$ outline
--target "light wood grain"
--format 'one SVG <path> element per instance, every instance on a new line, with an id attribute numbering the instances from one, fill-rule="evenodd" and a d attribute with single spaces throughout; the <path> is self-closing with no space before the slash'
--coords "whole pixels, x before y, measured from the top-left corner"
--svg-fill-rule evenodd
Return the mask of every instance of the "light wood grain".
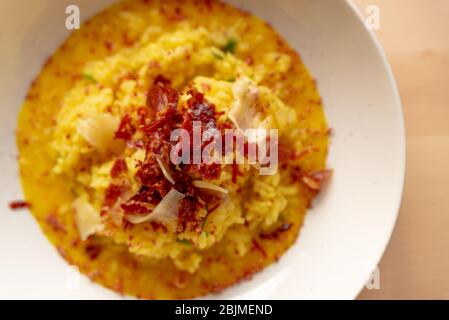
<path id="1" fill-rule="evenodd" d="M 380 264 L 380 290 L 365 290 L 360 294 L 359 299 L 449 299 L 449 75 L 449 0 L 354 0 L 362 12 L 371 4 L 379 6 L 381 15 L 380 29 L 377 33 L 392 65 L 402 98 L 407 132 L 407 168 L 405 192 L 397 225 L 390 243 Z"/>

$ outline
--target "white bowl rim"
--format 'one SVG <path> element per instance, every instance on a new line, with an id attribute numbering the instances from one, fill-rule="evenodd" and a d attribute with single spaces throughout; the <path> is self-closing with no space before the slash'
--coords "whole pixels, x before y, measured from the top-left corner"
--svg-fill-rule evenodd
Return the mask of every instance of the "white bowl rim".
<path id="1" fill-rule="evenodd" d="M 400 192 L 398 192 L 396 201 L 397 205 L 395 211 L 394 223 L 390 227 L 388 235 L 385 239 L 385 243 L 382 251 L 378 258 L 376 259 L 377 263 L 371 267 L 373 271 L 380 262 L 389 244 L 396 226 L 402 202 L 405 184 L 407 160 L 406 159 L 406 130 L 404 118 L 404 113 L 401 99 L 397 83 L 390 63 L 383 47 L 374 31 L 367 28 L 366 29 L 372 41 L 375 45 L 377 51 L 382 60 L 386 72 L 396 101 L 396 112 L 400 115 L 397 117 L 399 120 L 399 131 L 401 143 L 401 148 L 399 151 L 399 155 L 403 161 L 401 175 Z M 357 16 L 360 22 L 365 25 L 363 18 L 357 6 L 353 0 L 346 0 L 346 2 L 355 15 Z M 364 288 L 363 284 L 360 290 L 353 298 L 357 298 Z"/>

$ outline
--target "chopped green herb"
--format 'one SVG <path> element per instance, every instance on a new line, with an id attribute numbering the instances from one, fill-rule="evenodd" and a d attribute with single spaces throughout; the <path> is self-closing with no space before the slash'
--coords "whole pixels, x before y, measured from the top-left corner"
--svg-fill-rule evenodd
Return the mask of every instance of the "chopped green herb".
<path id="1" fill-rule="evenodd" d="M 201 226 L 201 230 L 204 230 L 207 220 L 207 219 L 209 215 L 209 208 L 207 203 L 206 202 L 206 207 L 207 215 L 205 216 L 203 221 L 202 222 Z"/>
<path id="2" fill-rule="evenodd" d="M 226 81 L 231 82 L 235 82 L 236 78 L 234 77 L 230 78 Z"/>
<path id="3" fill-rule="evenodd" d="M 191 242 L 189 240 L 183 239 L 177 239 L 176 241 L 185 245 L 191 245 Z"/>
<path id="4" fill-rule="evenodd" d="M 208 232 L 206 231 L 202 231 L 202 235 L 205 235 L 203 236 L 208 237 Z"/>
<path id="5" fill-rule="evenodd" d="M 223 48 L 222 50 L 225 52 L 235 53 L 236 48 L 237 44 L 237 41 L 234 39 L 230 39 L 227 43 Z"/>
<path id="6" fill-rule="evenodd" d="M 224 59 L 222 58 L 224 57 L 216 52 L 212 51 L 212 55 L 216 58 L 220 60 Z"/>
<path id="7" fill-rule="evenodd" d="M 91 81 L 96 83 L 97 81 L 92 75 L 85 73 L 82 75 L 85 80 Z"/>

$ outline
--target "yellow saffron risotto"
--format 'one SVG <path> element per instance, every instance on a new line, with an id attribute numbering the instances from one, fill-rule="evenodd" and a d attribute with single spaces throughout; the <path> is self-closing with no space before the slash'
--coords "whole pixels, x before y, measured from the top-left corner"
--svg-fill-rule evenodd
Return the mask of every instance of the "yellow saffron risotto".
<path id="1" fill-rule="evenodd" d="M 31 204 L 31 210 L 46 236 L 65 259 L 94 281 L 123 294 L 149 299 L 190 298 L 218 291 L 249 277 L 277 259 L 295 242 L 306 212 L 328 174 L 326 163 L 329 131 L 316 85 L 295 51 L 266 23 L 250 14 L 218 1 L 131 1 L 119 2 L 93 17 L 76 30 L 48 60 L 29 90 L 19 116 L 17 136 L 21 180 L 26 200 Z M 218 128 L 250 128 L 278 129 L 278 170 L 271 175 L 262 175 L 256 165 L 180 166 L 167 161 L 166 141 L 162 141 L 163 128 L 186 125 L 186 117 L 203 119 L 206 113 Z"/>

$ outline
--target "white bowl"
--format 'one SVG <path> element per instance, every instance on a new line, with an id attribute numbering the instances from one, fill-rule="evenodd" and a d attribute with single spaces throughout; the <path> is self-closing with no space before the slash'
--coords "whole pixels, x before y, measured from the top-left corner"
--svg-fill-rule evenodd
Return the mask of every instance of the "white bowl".
<path id="1" fill-rule="evenodd" d="M 324 101 L 327 116 L 334 133 L 330 150 L 329 166 L 335 170 L 332 182 L 309 213 L 297 243 L 275 264 L 256 276 L 251 280 L 235 286 L 211 298 L 279 298 L 296 299 L 327 298 L 350 299 L 355 298 L 378 263 L 388 242 L 395 223 L 402 194 L 405 166 L 405 144 L 403 118 L 398 93 L 391 70 L 383 52 L 373 34 L 367 30 L 351 4 L 340 0 L 323 1 L 311 0 L 231 0 L 233 4 L 247 9 L 271 23 L 298 51 L 316 79 Z M 116 294 L 88 281 L 84 276 L 79 286 L 73 286 L 74 274 L 45 238 L 31 215 L 26 212 L 11 212 L 6 205 L 12 200 L 22 198 L 19 184 L 14 136 L 17 112 L 30 82 L 39 71 L 47 56 L 52 53 L 69 33 L 65 28 L 65 6 L 72 3 L 80 5 L 82 18 L 87 18 L 112 0 L 53 0 L 16 1 L 2 0 L 0 6 L 1 51 L 2 70 L 0 74 L 1 101 L 0 106 L 1 137 L 0 154 L 1 189 L 0 242 L 0 298 L 119 298 Z"/>

